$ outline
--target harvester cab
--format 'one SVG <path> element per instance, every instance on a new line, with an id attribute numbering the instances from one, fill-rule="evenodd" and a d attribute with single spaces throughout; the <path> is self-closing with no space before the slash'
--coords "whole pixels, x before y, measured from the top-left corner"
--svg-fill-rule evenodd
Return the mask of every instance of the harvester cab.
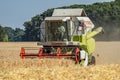
<path id="1" fill-rule="evenodd" d="M 52 16 L 50 17 L 46 17 L 44 21 L 44 28 L 46 28 L 42 30 L 42 31 L 45 36 L 44 38 L 45 42 L 41 43 L 40 45 L 44 46 L 43 47 L 39 49 L 39 53 L 37 55 L 35 54 L 31 54 L 21 53 L 21 57 L 30 56 L 47 57 L 59 57 L 57 58 L 66 57 L 64 58 L 68 57 L 73 58 L 76 62 L 81 64 L 82 65 L 87 66 L 88 64 L 95 63 L 95 59 L 92 55 L 95 49 L 95 41 L 93 37 L 102 31 L 102 27 L 100 27 L 93 31 L 94 25 L 90 19 L 87 16 L 84 10 L 82 9 L 55 9 Z"/>

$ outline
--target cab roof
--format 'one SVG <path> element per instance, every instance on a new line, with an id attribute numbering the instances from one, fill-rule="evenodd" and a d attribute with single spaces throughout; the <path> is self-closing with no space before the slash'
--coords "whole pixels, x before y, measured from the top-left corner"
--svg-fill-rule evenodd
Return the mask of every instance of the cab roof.
<path id="1" fill-rule="evenodd" d="M 87 16 L 84 10 L 85 9 L 79 8 L 75 9 L 54 9 L 54 11 L 52 15 L 54 17 L 76 17 Z"/>

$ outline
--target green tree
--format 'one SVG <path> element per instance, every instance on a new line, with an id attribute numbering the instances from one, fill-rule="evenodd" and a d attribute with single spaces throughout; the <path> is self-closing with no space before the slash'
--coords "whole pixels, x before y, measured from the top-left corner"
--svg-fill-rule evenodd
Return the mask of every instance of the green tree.
<path id="1" fill-rule="evenodd" d="M 0 41 L 3 41 L 3 36 L 4 38 L 3 32 L 3 28 L 0 24 Z"/>
<path id="2" fill-rule="evenodd" d="M 7 42 L 8 42 L 8 35 L 4 33 L 4 29 L 0 24 L 0 41 Z"/>
<path id="3" fill-rule="evenodd" d="M 8 39 L 8 35 L 6 33 L 3 38 L 3 42 L 8 42 L 9 40 Z"/>
<path id="4" fill-rule="evenodd" d="M 13 29 L 10 27 L 4 27 L 3 29 L 3 33 L 7 35 L 8 37 L 9 42 L 10 41 L 14 41 L 14 29 Z"/>
<path id="5" fill-rule="evenodd" d="M 31 21 L 28 21 L 23 24 L 25 28 L 25 36 L 24 36 L 26 41 L 40 41 L 41 39 L 40 35 L 41 31 L 40 33 L 40 27 L 43 17 L 41 15 L 37 15 L 33 17 L 32 17 Z"/>
<path id="6" fill-rule="evenodd" d="M 15 28 L 14 33 L 14 41 L 23 41 L 23 37 L 25 33 L 24 34 L 24 30 L 19 28 Z"/>
<path id="7" fill-rule="evenodd" d="M 23 24 L 25 28 L 25 30 L 24 41 L 32 41 L 32 35 L 33 37 L 32 30 L 32 22 L 30 21 L 25 21 L 27 22 L 23 22 L 25 23 Z"/>

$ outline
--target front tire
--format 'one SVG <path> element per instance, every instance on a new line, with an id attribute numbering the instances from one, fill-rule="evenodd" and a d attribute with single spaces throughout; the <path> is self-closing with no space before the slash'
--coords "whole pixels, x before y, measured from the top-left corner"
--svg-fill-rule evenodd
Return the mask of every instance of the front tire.
<path id="1" fill-rule="evenodd" d="M 95 65 L 96 63 L 96 61 L 95 56 L 91 56 L 90 62 L 89 65 Z"/>

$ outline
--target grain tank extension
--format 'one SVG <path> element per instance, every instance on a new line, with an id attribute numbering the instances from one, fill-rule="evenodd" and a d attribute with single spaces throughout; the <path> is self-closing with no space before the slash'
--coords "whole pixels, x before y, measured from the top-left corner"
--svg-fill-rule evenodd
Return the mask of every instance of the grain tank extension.
<path id="1" fill-rule="evenodd" d="M 102 27 L 96 28 L 98 29 L 93 30 L 94 26 L 94 25 L 91 20 L 87 16 L 84 10 L 85 9 L 54 9 L 54 11 L 51 17 L 46 17 L 43 24 L 45 29 L 43 30 L 42 30 L 44 37 L 45 42 L 41 43 L 38 43 L 38 44 L 43 46 L 38 49 L 38 53 L 35 54 L 31 53 L 27 53 L 25 52 L 26 48 L 21 48 L 20 58 L 25 58 L 27 56 L 37 56 L 41 58 L 46 57 L 53 57 L 60 58 L 65 57 L 63 58 L 68 58 L 68 57 L 73 59 L 77 62 L 75 63 L 80 63 L 81 65 L 86 66 L 89 64 L 91 64 L 95 63 L 95 57 L 91 55 L 95 50 L 95 39 L 93 37 L 99 33 L 103 31 Z"/>

